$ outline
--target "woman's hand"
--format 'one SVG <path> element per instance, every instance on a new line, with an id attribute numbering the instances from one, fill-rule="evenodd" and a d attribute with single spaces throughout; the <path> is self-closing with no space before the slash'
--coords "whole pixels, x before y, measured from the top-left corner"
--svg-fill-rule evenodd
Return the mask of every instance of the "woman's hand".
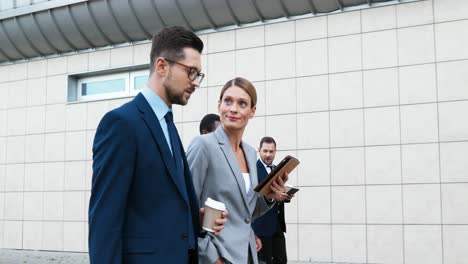
<path id="1" fill-rule="evenodd" d="M 217 237 L 218 236 L 221 234 L 221 230 L 225 229 L 224 228 L 225 223 L 226 225 L 227 219 L 228 211 L 223 211 L 220 219 L 216 219 L 215 222 L 215 227 L 214 225 L 213 230 L 216 232 L 214 233 Z M 221 262 L 224 263 L 224 262 L 225 261 Z"/>
<path id="2" fill-rule="evenodd" d="M 228 211 L 223 211 L 221 215 L 221 218 L 215 220 L 215 225 L 212 229 L 216 232 L 213 233 L 217 236 L 218 236 L 221 234 L 221 230 L 224 229 L 224 225 L 226 224 L 227 220 Z M 200 225 L 202 225 L 203 221 L 203 217 L 205 212 L 205 208 L 200 208 Z"/>
<path id="3" fill-rule="evenodd" d="M 219 258 L 214 264 L 223 264 L 226 262 L 224 262 L 223 258 Z"/>
<path id="4" fill-rule="evenodd" d="M 261 239 L 259 237 L 255 236 L 256 248 L 257 252 L 259 252 L 262 248 L 263 247 Z"/>

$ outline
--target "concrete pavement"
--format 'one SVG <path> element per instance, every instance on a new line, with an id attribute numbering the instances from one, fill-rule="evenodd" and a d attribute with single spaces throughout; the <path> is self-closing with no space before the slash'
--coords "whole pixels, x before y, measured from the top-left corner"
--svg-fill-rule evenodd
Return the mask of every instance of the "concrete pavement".
<path id="1" fill-rule="evenodd" d="M 88 256 L 87 253 L 57 252 L 51 251 L 16 250 L 5 249 L 0 249 L 0 264 L 89 264 Z M 371 263 L 346 263 L 342 262 L 338 263 L 324 262 L 288 262 L 288 264 L 373 264 Z"/>

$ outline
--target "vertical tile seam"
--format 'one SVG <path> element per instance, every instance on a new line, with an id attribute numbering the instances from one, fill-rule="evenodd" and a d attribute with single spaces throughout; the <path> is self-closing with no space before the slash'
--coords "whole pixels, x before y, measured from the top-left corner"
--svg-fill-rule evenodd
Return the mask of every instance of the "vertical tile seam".
<path id="1" fill-rule="evenodd" d="M 3 197 L 2 218 L 1 222 L 3 223 L 0 227 L 2 229 L 1 231 L 2 237 L 0 237 L 0 243 L 2 247 L 5 247 L 5 208 L 6 204 L 5 191 L 5 186 L 3 186 L 3 191 L 2 189 Z M 4 177 L 4 181 L 6 184 L 6 154 L 7 142 L 5 139 L 4 149 L 4 151 L 5 163 L 3 167 Z M 7 137 L 4 138 L 6 139 Z"/>
<path id="2" fill-rule="evenodd" d="M 404 198 L 403 181 L 404 183 L 403 176 L 403 157 L 402 130 L 401 115 L 402 117 L 401 110 L 401 87 L 400 72 L 401 64 L 400 66 L 399 39 L 399 31 L 400 27 L 398 27 L 398 8 L 395 8 L 396 34 L 397 64 L 398 70 L 397 74 L 398 90 L 398 107 L 399 129 L 399 135 L 400 157 L 400 176 L 401 184 L 400 182 L 401 205 L 401 223 L 402 228 L 401 232 L 402 238 L 401 236 L 402 242 L 402 258 L 403 256 L 402 263 L 405 264 L 406 262 L 405 237 L 405 229 Z"/>
<path id="3" fill-rule="evenodd" d="M 299 117 L 298 110 L 298 85 L 297 66 L 297 54 L 298 56 L 297 49 L 297 20 L 293 20 L 294 36 L 294 70 L 295 68 L 294 76 L 294 82 L 295 104 L 295 109 L 296 131 L 296 141 L 295 154 L 297 158 L 299 155 L 299 130 L 298 115 Z M 299 250 L 299 242 L 300 244 L 299 237 L 299 216 L 300 218 L 299 209 L 300 211 L 299 203 L 299 199 L 297 199 L 296 215 L 297 231 L 297 237 L 298 241 L 297 245 L 297 256 L 298 260 L 300 259 Z M 301 186 L 302 189 L 302 187 L 299 180 L 299 172 L 298 170 L 297 179 L 297 186 Z"/>
<path id="4" fill-rule="evenodd" d="M 63 251 L 64 250 L 65 234 L 64 230 L 65 228 L 65 174 L 66 164 L 67 156 L 66 158 L 67 142 L 67 136 L 68 132 L 64 131 L 64 143 L 63 147 L 64 151 L 63 163 L 62 180 L 62 188 L 61 193 L 60 191 L 62 198 L 62 218 L 60 222 L 62 223 L 61 226 L 61 231 L 62 241 L 61 248 L 59 248 Z"/>
<path id="5" fill-rule="evenodd" d="M 363 40 L 362 17 L 362 12 L 360 9 L 359 13 L 360 23 L 360 38 L 361 44 L 360 42 L 361 56 L 361 85 L 360 90 L 361 88 L 362 108 L 362 118 L 363 122 L 362 126 L 363 130 L 363 164 L 364 168 L 363 172 L 364 180 L 364 207 L 365 239 L 365 259 L 367 263 L 369 258 L 368 249 L 369 249 L 368 244 L 368 226 L 367 203 L 367 184 L 366 161 L 366 126 L 364 102 L 364 53 Z"/>
<path id="6" fill-rule="evenodd" d="M 9 137 L 7 136 L 8 132 L 8 115 L 7 117 L 8 111 L 7 102 L 5 102 L 5 108 L 3 109 L 5 112 L 5 119 L 6 117 L 5 124 L 5 136 L 2 137 L 5 139 L 4 144 L 3 156 L 5 160 L 4 160 L 3 164 L 4 178 L 5 186 L 6 184 L 6 174 L 7 158 L 6 154 L 7 154 L 8 143 L 8 139 Z M 2 207 L 3 213 L 2 211 L 3 217 L 2 218 L 3 225 L 1 226 L 2 230 L 2 237 L 0 237 L 2 247 L 5 247 L 5 218 L 6 196 L 5 192 L 6 190 L 4 185 L 2 190 L 3 196 L 3 209 Z M 7 91 L 7 96 L 8 94 L 8 89 L 6 89 Z"/>
<path id="7" fill-rule="evenodd" d="M 22 205 L 22 210 L 21 229 L 21 249 L 24 249 L 25 237 L 24 229 L 25 209 L 25 174 L 27 149 L 26 142 L 26 136 L 24 136 L 23 143 L 23 153 L 24 151 L 22 174 L 22 194 L 23 198 Z M 25 82 L 26 96 L 23 108 L 25 112 L 24 115 L 25 115 L 24 122 L 24 133 L 26 133 L 27 123 L 27 109 L 26 109 L 28 93 L 27 92 L 27 84 L 28 68 L 26 63 L 26 77 Z"/>
<path id="8" fill-rule="evenodd" d="M 443 208 L 443 200 L 441 167 L 440 136 L 440 121 L 439 100 L 439 96 L 438 73 L 437 47 L 436 29 L 435 31 L 436 24 L 435 17 L 435 8 L 434 1 L 432 1 L 432 11 L 433 21 L 432 25 L 434 45 L 434 55 L 435 77 L 436 94 L 437 124 L 438 140 L 437 144 L 438 148 L 439 182 L 439 188 L 440 210 L 440 231 L 441 253 L 441 263 L 444 264 L 445 260 L 444 247 L 444 241 Z"/>
<path id="9" fill-rule="evenodd" d="M 330 260 L 332 263 L 334 259 L 333 250 L 333 206 L 332 194 L 333 190 L 332 183 L 332 158 L 331 151 L 332 153 L 331 134 L 331 125 L 330 102 L 330 54 L 329 31 L 329 15 L 325 16 L 326 29 L 327 51 L 327 77 L 328 109 L 327 108 L 328 116 L 328 125 L 329 147 L 328 151 L 329 159 L 329 199 L 330 203 L 329 206 L 330 218 L 329 222 L 330 238 Z"/>
<path id="10" fill-rule="evenodd" d="M 83 243 L 82 245 L 83 251 L 86 251 L 86 227 L 88 224 L 89 209 L 89 205 L 85 205 L 90 202 L 87 199 L 88 195 L 87 194 L 87 190 L 86 190 L 88 185 L 87 181 L 91 180 L 92 182 L 92 173 L 91 175 L 91 179 L 88 178 L 88 170 L 87 166 L 91 166 L 93 158 L 92 145 L 94 144 L 91 144 L 91 157 L 85 157 L 84 165 L 85 169 L 84 174 L 84 184 L 83 188 L 84 198 L 84 214 L 83 239 Z M 89 130 L 87 129 L 88 117 L 89 112 L 88 109 L 88 103 L 86 103 L 85 106 L 85 117 L 86 145 L 86 149 L 85 155 L 87 156 L 87 152 L 89 151 L 88 146 L 88 140 Z M 89 158 L 91 158 L 91 162 L 87 163 Z M 89 62 L 89 57 L 88 60 Z"/>
<path id="11" fill-rule="evenodd" d="M 297 260 L 300 260 L 300 252 L 299 247 L 300 249 L 299 242 L 300 244 L 299 235 L 300 231 L 299 233 L 300 228 L 299 223 L 299 197 L 297 197 L 297 206 L 295 214 L 296 214 L 296 231 L 297 249 L 296 247 Z M 296 21 L 293 21 L 294 47 L 294 80 L 294 84 L 295 92 L 297 89 L 297 85 L 296 58 L 297 54 L 296 43 Z M 298 137 L 297 106 L 297 91 L 295 94 L 295 110 L 296 122 L 295 127 L 296 125 L 295 151 L 297 154 L 298 144 Z M 298 177 L 297 181 L 297 185 L 299 185 L 299 174 L 296 176 Z M 265 67 L 264 67 L 266 70 L 266 51 L 265 52 Z M 265 46 L 266 44 L 266 35 L 265 37 Z M 266 83 L 265 85 L 265 91 L 266 89 Z M 266 110 L 264 114 L 267 114 Z M 266 72 L 265 74 L 265 79 L 266 77 Z"/>
<path id="12" fill-rule="evenodd" d="M 46 161 L 47 149 L 47 135 L 46 131 L 47 117 L 47 94 L 48 88 L 47 90 L 48 84 L 48 60 L 46 60 L 46 65 L 45 84 L 45 88 L 44 115 L 44 132 L 43 130 L 44 138 L 44 147 L 43 152 L 44 156 L 43 159 L 44 163 L 42 165 L 43 171 L 42 186 L 41 191 L 42 189 L 42 198 L 43 202 L 42 211 L 42 215 L 40 223 L 41 223 L 41 234 L 40 249 L 44 251 L 44 230 L 45 206 L 45 175 L 46 177 L 45 168 L 45 163 L 49 160 L 47 159 Z"/>

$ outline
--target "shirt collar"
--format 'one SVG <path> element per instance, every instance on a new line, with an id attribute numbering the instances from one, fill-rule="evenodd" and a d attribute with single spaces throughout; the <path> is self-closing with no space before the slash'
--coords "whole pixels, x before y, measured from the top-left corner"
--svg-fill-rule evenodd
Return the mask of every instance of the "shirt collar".
<path id="1" fill-rule="evenodd" d="M 161 97 L 160 97 L 146 85 L 145 85 L 142 90 L 141 92 L 142 94 L 148 102 L 156 115 L 159 121 L 161 121 L 165 116 L 167 112 L 172 111 L 172 109 L 163 101 Z"/>
<path id="2" fill-rule="evenodd" d="M 265 169 L 266 169 L 270 168 L 266 166 L 269 166 L 265 163 L 264 163 L 262 159 L 260 158 L 261 163 L 264 165 Z M 269 164 L 272 165 L 273 165 L 273 163 Z M 271 167 L 270 169 L 272 169 Z"/>

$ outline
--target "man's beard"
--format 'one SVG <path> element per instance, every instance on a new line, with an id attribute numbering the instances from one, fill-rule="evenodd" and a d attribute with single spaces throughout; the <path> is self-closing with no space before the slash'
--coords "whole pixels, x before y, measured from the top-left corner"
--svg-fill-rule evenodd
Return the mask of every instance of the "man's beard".
<path id="1" fill-rule="evenodd" d="M 184 92 L 181 93 L 183 94 L 177 94 L 176 92 L 177 90 L 171 85 L 169 80 L 171 80 L 171 73 L 169 73 L 168 80 L 163 83 L 164 88 L 168 99 L 171 104 L 186 105 L 188 101 L 182 96 L 184 96 Z"/>

